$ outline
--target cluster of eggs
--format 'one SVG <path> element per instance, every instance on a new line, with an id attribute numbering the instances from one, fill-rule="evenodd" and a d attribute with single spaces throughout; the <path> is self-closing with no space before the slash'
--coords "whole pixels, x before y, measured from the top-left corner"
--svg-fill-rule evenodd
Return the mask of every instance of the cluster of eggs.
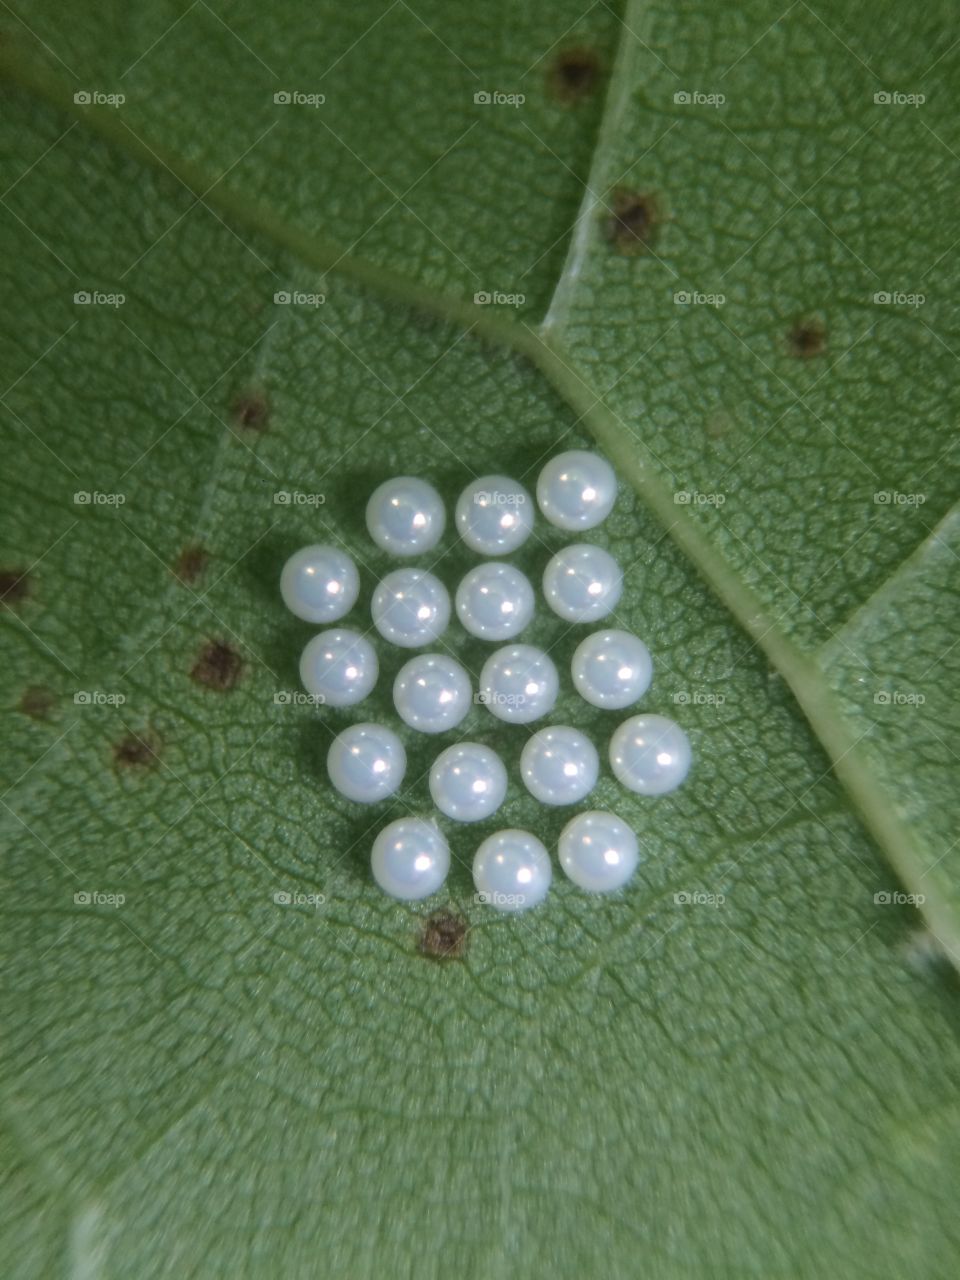
<path id="1" fill-rule="evenodd" d="M 613 733 L 608 750 L 613 773 L 626 788 L 649 797 L 671 791 L 684 780 L 692 760 L 687 736 L 674 721 L 646 713 L 626 719 Z M 553 711 L 559 688 L 558 670 L 547 652 L 529 644 L 509 643 L 495 650 L 482 666 L 476 699 L 502 722 L 528 724 Z M 450 866 L 450 848 L 436 821 L 411 816 L 387 824 L 374 841 L 370 865 L 382 890 L 400 899 L 420 899 L 440 890 Z M 588 703 L 606 709 L 624 709 L 641 699 L 652 679 L 652 659 L 643 641 L 625 630 L 607 629 L 591 633 L 577 647 L 571 663 L 572 684 Z M 439 641 L 451 619 L 450 597 L 441 580 L 425 569 L 400 567 L 381 579 L 370 602 L 373 626 L 385 640 L 404 648 L 421 648 Z M 454 609 L 466 632 L 487 642 L 511 641 L 533 620 L 536 596 L 528 577 L 510 563 L 488 559 L 466 573 L 455 592 Z M 484 839 L 473 859 L 473 877 L 480 898 L 503 910 L 522 910 L 543 901 L 551 881 L 551 861 L 543 844 L 529 832 L 509 828 Z M 474 701 L 470 676 L 449 654 L 430 652 L 414 656 L 396 675 L 392 697 L 399 716 L 411 729 L 435 735 L 459 726 Z M 630 878 L 639 860 L 636 835 L 612 812 L 590 811 L 576 815 L 559 835 L 559 863 L 576 885 L 596 893 L 618 889 Z M 569 532 L 598 526 L 612 510 L 618 488 L 611 466 L 596 454 L 573 450 L 549 461 L 540 473 L 536 493 L 538 508 L 550 523 Z M 577 543 L 558 550 L 544 569 L 542 591 L 551 610 L 570 623 L 597 622 L 614 611 L 622 591 L 622 571 L 612 555 L 594 544 Z M 401 558 L 435 548 L 445 530 L 445 507 L 436 489 L 420 478 L 401 475 L 378 486 L 366 505 L 366 527 L 379 548 Z M 398 735 L 384 724 L 357 723 L 339 732 L 328 751 L 327 768 L 333 786 L 348 799 L 367 804 L 385 799 L 399 789 L 406 771 L 406 752 Z M 521 751 L 520 773 L 529 793 L 550 806 L 576 804 L 591 792 L 599 776 L 599 756 L 588 736 L 562 724 L 534 732 Z M 507 794 L 507 772 L 496 751 L 480 743 L 459 742 L 440 752 L 429 773 L 429 791 L 438 811 L 457 822 L 476 822 L 495 814 Z M 533 506 L 522 484 L 491 474 L 468 484 L 456 504 L 456 528 L 467 547 L 490 557 L 517 550 L 533 532 Z M 348 613 L 359 597 L 359 576 L 352 558 L 336 547 L 318 544 L 302 548 L 288 559 L 281 574 L 281 595 L 293 614 L 315 625 L 336 622 Z M 330 628 L 310 639 L 302 654 L 299 673 L 307 693 L 332 707 L 352 707 L 371 693 L 379 675 L 378 655 L 367 636 L 346 628 Z"/>

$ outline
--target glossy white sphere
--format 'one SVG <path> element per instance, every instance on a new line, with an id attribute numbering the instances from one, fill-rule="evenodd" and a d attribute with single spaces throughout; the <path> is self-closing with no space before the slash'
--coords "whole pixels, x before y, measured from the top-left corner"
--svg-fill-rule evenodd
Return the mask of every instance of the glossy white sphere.
<path id="1" fill-rule="evenodd" d="M 646 646 L 636 635 L 620 630 L 606 630 L 592 633 L 579 644 L 572 658 L 571 671 L 575 688 L 589 704 L 606 709 L 621 709 L 633 704 L 648 690 L 652 677 L 652 659 Z"/>
<path id="2" fill-rule="evenodd" d="M 570 622 L 590 622 L 604 617 L 616 607 L 622 594 L 623 576 L 619 565 L 611 555 L 600 547 L 590 544 L 574 544 L 561 549 L 549 561 L 543 575 L 543 591 L 548 604 L 560 617 Z"/>
<path id="3" fill-rule="evenodd" d="M 599 455 L 585 451 L 569 451 L 550 460 L 541 471 L 537 483 L 537 501 L 542 513 L 551 524 L 568 531 L 584 531 L 601 523 L 610 513 L 617 495 L 617 483 L 615 474 L 609 463 Z"/>
<path id="4" fill-rule="evenodd" d="M 545 652 L 533 646 L 519 644 L 500 648 L 488 658 L 481 671 L 479 697 L 493 714 L 501 720 L 514 723 L 528 723 L 548 713 L 553 709 L 558 695 L 559 681 L 555 664 Z"/>
<path id="5" fill-rule="evenodd" d="M 377 836 L 372 847 L 371 866 L 374 878 L 382 890 L 392 897 L 403 900 L 418 900 L 437 892 L 445 882 L 450 867 L 450 851 L 446 839 L 434 822 L 417 818 L 402 818 L 389 823 Z"/>
<path id="6" fill-rule="evenodd" d="M 505 768 L 497 753 L 490 748 L 478 743 L 465 742 L 453 745 L 442 752 L 435 761 L 429 774 L 429 787 L 432 798 L 438 809 L 447 816 L 460 822 L 473 822 L 488 817 L 498 809 L 505 798 L 507 787 L 507 776 Z"/>
<path id="7" fill-rule="evenodd" d="M 577 815 L 567 823 L 559 837 L 558 852 L 560 864 L 569 878 L 580 887 L 591 892 L 609 892 L 620 888 L 631 878 L 639 862 L 638 842 L 635 834 L 629 826 L 614 814 L 602 811 L 589 811 Z"/>
<path id="8" fill-rule="evenodd" d="M 523 911 L 538 905 L 546 896 L 552 880 L 552 867 L 548 853 L 542 842 L 529 832 L 516 829 L 506 829 L 495 833 L 482 842 L 476 852 L 473 863 L 473 877 L 479 899 L 503 911 Z"/>
<path id="9" fill-rule="evenodd" d="M 336 790 L 349 799 L 362 803 L 372 803 L 384 799 L 394 793 L 402 782 L 406 769 L 406 754 L 402 743 L 395 733 L 384 725 L 372 723 L 362 723 L 347 727 L 335 738 L 328 751 L 327 764 L 330 779 Z"/>
<path id="10" fill-rule="evenodd" d="M 446 630 L 450 615 L 450 600 L 447 590 L 437 577 L 425 570 L 406 568 L 392 571 L 376 586 L 371 603 L 371 614 L 375 627 L 385 639 L 401 647 L 413 648 L 432 643 Z"/>
<path id="11" fill-rule="evenodd" d="M 576 803 L 593 790 L 599 775 L 599 758 L 595 747 L 588 737 L 574 728 L 566 726 L 552 726 L 537 730 L 526 743 L 521 754 L 520 766 L 521 776 L 528 790 L 534 798 L 547 805 L 562 805 Z"/>
<path id="12" fill-rule="evenodd" d="M 691 748 L 686 733 L 672 720 L 659 714 L 633 716 L 621 724 L 612 735 L 609 750 L 610 763 L 616 778 L 627 788 L 642 795 L 655 796 L 672 791 L 684 781 L 691 765 Z"/>
<path id="13" fill-rule="evenodd" d="M 299 667 L 301 680 L 308 693 L 323 700 L 327 705 L 338 707 L 350 706 L 359 702 L 369 694 L 376 683 L 379 669 L 377 655 L 371 643 L 357 632 L 346 628 L 324 631 L 313 637 L 304 648 Z"/>
<path id="14" fill-rule="evenodd" d="M 521 546 L 529 536 L 533 528 L 534 516 L 533 503 L 527 490 L 519 483 L 501 475 L 488 475 L 474 481 L 465 488 L 458 499 L 455 514 L 456 525 L 462 539 L 470 548 L 483 554 L 492 556 L 508 554 Z"/>
<path id="15" fill-rule="evenodd" d="M 535 609 L 535 594 L 528 577 L 512 565 L 488 560 L 468 572 L 460 582 L 455 597 L 455 607 L 461 623 L 470 634 L 489 641 L 502 641 L 518 635 L 532 620 Z"/>
<path id="16" fill-rule="evenodd" d="M 454 658 L 441 654 L 423 654 L 413 658 L 404 665 L 396 676 L 393 688 L 394 705 L 402 720 L 412 728 L 425 733 L 437 733 L 453 728 L 461 722 L 471 707 L 471 681 L 466 671 Z"/>
<path id="17" fill-rule="evenodd" d="M 389 480 L 380 485 L 371 496 L 366 507 L 366 524 L 371 537 L 378 546 L 396 556 L 411 556 L 430 550 L 440 541 L 445 525 L 445 509 L 439 494 L 430 484 L 414 476 L 400 476 Z"/>
<path id="18" fill-rule="evenodd" d="M 289 557 L 282 571 L 280 583 L 281 595 L 288 609 L 298 617 L 312 623 L 329 623 L 340 619 L 353 607 L 359 592 L 359 576 L 354 562 L 345 552 L 331 545 L 313 544 L 302 548 Z"/>

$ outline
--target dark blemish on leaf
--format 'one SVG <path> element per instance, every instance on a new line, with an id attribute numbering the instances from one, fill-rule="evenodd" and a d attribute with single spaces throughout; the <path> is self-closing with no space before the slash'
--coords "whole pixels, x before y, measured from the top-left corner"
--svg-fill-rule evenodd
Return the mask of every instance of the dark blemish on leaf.
<path id="1" fill-rule="evenodd" d="M 197 682 L 220 692 L 230 691 L 237 685 L 243 670 L 243 660 L 240 654 L 225 642 L 216 640 L 205 643 L 189 675 Z"/>
<path id="2" fill-rule="evenodd" d="M 259 390 L 248 390 L 236 396 L 231 404 L 231 413 L 238 425 L 251 430 L 262 431 L 266 429 L 269 417 L 269 405 L 265 394 Z"/>
<path id="3" fill-rule="evenodd" d="M 791 354 L 799 358 L 808 359 L 823 354 L 826 349 L 826 326 L 823 320 L 817 317 L 808 317 L 798 321 L 791 330 L 788 336 L 788 345 Z"/>
<path id="4" fill-rule="evenodd" d="M 0 571 L 0 601 L 10 607 L 20 603 L 30 594 L 30 582 L 27 569 L 5 569 Z"/>
<path id="5" fill-rule="evenodd" d="M 203 573 L 210 559 L 210 554 L 200 545 L 190 545 L 183 548 L 173 566 L 173 572 L 178 579 L 188 586 L 198 580 Z"/>
<path id="6" fill-rule="evenodd" d="M 469 929 L 469 924 L 465 917 L 450 910 L 441 910 L 424 919 L 421 924 L 421 934 L 418 945 L 419 954 L 436 959 L 452 959 L 461 958 L 465 954 Z"/>
<path id="7" fill-rule="evenodd" d="M 547 74 L 548 89 L 556 99 L 566 103 L 575 103 L 591 95 L 598 83 L 601 72 L 601 61 L 596 52 L 588 47 L 572 47 L 560 51 L 550 64 Z"/>
<path id="8" fill-rule="evenodd" d="M 158 759 L 159 749 L 157 741 L 148 734 L 140 735 L 130 732 L 114 745 L 113 753 L 116 763 L 123 767 L 144 767 L 152 765 Z"/>
<path id="9" fill-rule="evenodd" d="M 24 690 L 18 705 L 18 711 L 36 720 L 47 720 L 57 701 L 52 691 L 42 686 L 31 686 Z"/>
<path id="10" fill-rule="evenodd" d="M 641 253 L 653 243 L 663 219 L 662 207 L 657 195 L 617 189 L 613 192 L 609 202 L 610 212 L 606 222 L 606 235 L 611 244 L 621 253 L 627 255 Z"/>

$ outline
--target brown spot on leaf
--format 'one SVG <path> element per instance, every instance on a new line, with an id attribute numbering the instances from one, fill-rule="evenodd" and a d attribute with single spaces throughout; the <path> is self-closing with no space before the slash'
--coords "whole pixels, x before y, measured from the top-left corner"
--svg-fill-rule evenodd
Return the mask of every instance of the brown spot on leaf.
<path id="1" fill-rule="evenodd" d="M 12 568 L 0 570 L 0 601 L 11 608 L 23 601 L 30 593 L 30 581 L 27 569 Z"/>
<path id="2" fill-rule="evenodd" d="M 465 917 L 453 911 L 445 909 L 434 913 L 422 921 L 418 950 L 422 955 L 437 959 L 451 959 L 460 958 L 465 954 L 469 929 L 469 924 Z"/>
<path id="3" fill-rule="evenodd" d="M 220 692 L 230 691 L 235 687 L 241 676 L 244 664 L 241 655 L 226 642 L 215 640 L 206 643 L 201 650 L 190 672 L 191 678 L 201 684 Z"/>
<path id="4" fill-rule="evenodd" d="M 199 579 L 203 573 L 210 559 L 210 554 L 200 545 L 189 545 L 183 548 L 173 566 L 173 571 L 176 577 L 186 585 L 190 585 Z"/>
<path id="5" fill-rule="evenodd" d="M 661 203 L 655 194 L 616 189 L 610 197 L 606 230 L 607 238 L 617 251 L 626 255 L 638 254 L 650 247 L 655 239 L 663 219 Z"/>
<path id="6" fill-rule="evenodd" d="M 18 705 L 18 711 L 36 720 L 47 720 L 56 703 L 56 698 L 52 691 L 42 686 L 30 686 L 24 690 Z"/>
<path id="7" fill-rule="evenodd" d="M 266 396 L 261 390 L 251 389 L 238 394 L 234 399 L 231 405 L 231 413 L 236 423 L 240 426 L 250 430 L 261 431 L 266 429 L 269 417 L 269 406 Z"/>
<path id="8" fill-rule="evenodd" d="M 566 103 L 575 103 L 590 96 L 596 88 L 601 75 L 602 65 L 598 54 L 589 47 L 579 46 L 562 49 L 552 61 L 547 72 L 548 89 L 556 99 Z"/>
<path id="9" fill-rule="evenodd" d="M 822 355 L 826 349 L 826 324 L 820 317 L 806 317 L 796 322 L 788 335 L 788 346 L 791 354 L 799 358 L 807 359 Z"/>
<path id="10" fill-rule="evenodd" d="M 146 733 L 142 735 L 130 731 L 114 745 L 114 758 L 116 763 L 124 767 L 144 767 L 152 765 L 158 757 L 159 749 L 158 743 L 152 735 Z"/>

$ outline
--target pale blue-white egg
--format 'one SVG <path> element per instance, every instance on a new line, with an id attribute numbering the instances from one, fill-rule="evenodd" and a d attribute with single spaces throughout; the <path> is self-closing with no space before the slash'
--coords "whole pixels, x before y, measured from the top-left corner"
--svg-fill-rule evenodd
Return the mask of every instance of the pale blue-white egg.
<path id="1" fill-rule="evenodd" d="M 283 567 L 280 583 L 281 595 L 288 609 L 298 617 L 308 622 L 320 624 L 339 620 L 353 607 L 359 592 L 359 576 L 354 562 L 345 552 L 334 546 L 323 544 L 313 544 L 301 548 L 290 556 Z"/>
<path id="2" fill-rule="evenodd" d="M 609 463 L 598 454 L 577 450 L 566 452 L 548 461 L 541 471 L 537 482 L 537 501 L 543 515 L 551 524 L 568 531 L 584 531 L 601 523 L 611 511 L 617 495 L 617 483 L 615 474 Z"/>
<path id="3" fill-rule="evenodd" d="M 619 565 L 609 553 L 597 546 L 583 543 L 564 547 L 551 558 L 543 574 L 543 589 L 545 598 L 553 611 L 568 622 L 590 622 L 604 617 L 616 607 L 622 594 L 623 576 Z"/>
<path id="4" fill-rule="evenodd" d="M 488 837 L 478 846 L 473 863 L 473 877 L 478 899 L 501 911 L 518 912 L 534 907 L 546 898 L 552 879 L 552 868 L 548 852 L 542 842 L 529 832 L 517 829 L 504 829 Z"/>
<path id="5" fill-rule="evenodd" d="M 430 653 L 416 656 L 406 663 L 398 673 L 393 686 L 393 697 L 396 710 L 405 723 L 418 731 L 431 734 L 454 728 L 463 720 L 471 706 L 471 684 L 469 675 L 459 662 L 445 654 Z"/>
<path id="6" fill-rule="evenodd" d="M 633 704 L 648 690 L 652 677 L 652 660 L 646 645 L 636 636 L 626 631 L 614 629 L 596 632 L 586 637 L 578 646 L 572 658 L 571 669 L 574 686 L 583 698 L 592 705 L 608 709 L 621 709 Z"/>
<path id="7" fill-rule="evenodd" d="M 431 796 L 438 809 L 448 817 L 461 822 L 473 822 L 488 817 L 498 809 L 505 798 L 507 787 L 507 774 L 501 759 L 494 750 L 482 744 L 471 742 L 462 742 L 445 749 L 436 759 L 430 771 L 429 786 Z"/>
<path id="8" fill-rule="evenodd" d="M 371 537 L 378 546 L 396 556 L 413 556 L 432 549 L 439 541 L 445 528 L 445 511 L 443 502 L 436 490 L 424 480 L 413 476 L 399 476 L 384 482 L 371 495 L 366 508 L 366 524 Z"/>
<path id="9" fill-rule="evenodd" d="M 372 803 L 385 799 L 396 791 L 402 783 L 406 768 L 406 754 L 402 743 L 396 734 L 384 724 L 362 723 L 349 726 L 336 736 L 328 751 L 327 762 L 329 777 L 336 790 L 349 799 L 362 803 Z"/>
<path id="10" fill-rule="evenodd" d="M 593 790 L 599 776 L 599 758 L 595 746 L 585 734 L 569 726 L 551 726 L 540 729 L 529 738 L 521 752 L 520 771 L 524 783 L 534 798 L 547 805 L 564 805 L 578 802 Z"/>
<path id="11" fill-rule="evenodd" d="M 639 862 L 638 842 L 634 831 L 615 814 L 595 810 L 578 814 L 568 822 L 561 832 L 558 843 L 558 855 L 560 863 L 567 876 L 579 887 L 592 892 L 603 893 L 621 888 L 633 875 Z"/>
<path id="12" fill-rule="evenodd" d="M 456 525 L 462 539 L 470 548 L 485 555 L 495 556 L 508 554 L 521 546 L 532 532 L 534 518 L 533 503 L 527 490 L 519 483 L 501 475 L 487 475 L 468 484 L 458 499 L 455 514 Z"/>
<path id="13" fill-rule="evenodd" d="M 354 706 L 370 693 L 377 681 L 379 668 L 376 653 L 370 641 L 355 631 L 343 627 L 324 631 L 313 637 L 304 648 L 299 667 L 301 680 L 307 692 L 334 707 Z"/>
<path id="14" fill-rule="evenodd" d="M 375 627 L 385 639 L 401 647 L 413 648 L 432 643 L 446 630 L 450 615 L 450 601 L 448 591 L 436 576 L 424 570 L 412 568 L 402 568 L 387 574 L 375 589 L 371 603 L 371 614 Z"/>
<path id="15" fill-rule="evenodd" d="M 470 570 L 460 582 L 455 597 L 455 607 L 461 623 L 470 634 L 482 639 L 501 642 L 517 635 L 532 621 L 535 608 L 535 595 L 528 578 L 518 569 L 511 565 L 496 561 L 487 561 Z"/>
<path id="16" fill-rule="evenodd" d="M 662 715 L 651 714 L 632 717 L 621 724 L 612 735 L 609 748 L 610 763 L 616 778 L 627 788 L 642 795 L 657 796 L 672 791 L 684 781 L 691 766 L 691 747 L 686 734 L 676 722 Z"/>
<path id="17" fill-rule="evenodd" d="M 559 678 L 553 661 L 544 651 L 531 645 L 517 644 L 498 649 L 486 661 L 481 671 L 479 697 L 495 717 L 508 722 L 528 723 L 549 713 L 555 705 L 559 687 Z"/>
<path id="18" fill-rule="evenodd" d="M 388 824 L 377 836 L 372 847 L 371 868 L 375 881 L 386 894 L 401 900 L 419 900 L 437 892 L 445 882 L 450 867 L 450 852 L 447 840 L 434 822 L 419 818 L 400 818 Z"/>

